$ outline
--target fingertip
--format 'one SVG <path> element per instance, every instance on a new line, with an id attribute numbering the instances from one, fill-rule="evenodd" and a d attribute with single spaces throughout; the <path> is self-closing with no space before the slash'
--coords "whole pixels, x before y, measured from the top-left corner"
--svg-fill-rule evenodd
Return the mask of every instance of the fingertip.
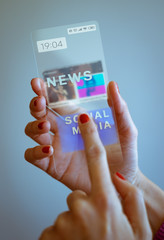
<path id="1" fill-rule="evenodd" d="M 46 100 L 44 96 L 40 96 L 33 98 L 30 103 L 30 109 L 33 111 L 39 112 L 45 109 L 46 105 Z"/>
<path id="2" fill-rule="evenodd" d="M 115 83 L 115 81 L 110 81 L 108 85 L 109 90 Z"/>
<path id="3" fill-rule="evenodd" d="M 31 82 L 31 86 L 36 82 L 34 81 L 38 78 L 32 78 Z"/>
<path id="4" fill-rule="evenodd" d="M 81 133 L 84 144 L 84 149 L 87 161 L 90 177 L 91 179 L 92 189 L 91 191 L 95 194 L 97 194 L 97 192 L 101 193 L 109 190 L 110 192 L 109 186 L 111 182 L 110 173 L 108 167 L 106 153 L 105 149 L 99 135 L 96 124 L 95 123 L 89 115 L 85 113 L 81 113 L 83 114 L 80 114 L 78 119 L 79 123 L 80 133 Z"/>
<path id="5" fill-rule="evenodd" d="M 125 199 L 129 192 L 131 192 L 133 190 L 134 186 L 130 183 L 119 173 L 115 173 L 113 176 L 113 182 L 115 186 L 116 189 L 121 196 L 123 200 L 124 199 Z"/>
<path id="6" fill-rule="evenodd" d="M 53 147 L 50 145 L 44 145 L 42 146 L 37 146 L 33 148 L 28 148 L 25 152 L 24 156 L 25 160 L 33 164 L 37 163 L 36 162 L 36 161 L 41 160 L 47 157 L 50 157 L 53 153 Z"/>
<path id="7" fill-rule="evenodd" d="M 46 145 L 48 146 L 43 146 L 42 149 L 42 153 L 47 154 L 45 155 L 51 156 L 53 153 L 53 147 L 50 145 Z"/>
<path id="8" fill-rule="evenodd" d="M 88 137 L 90 136 L 94 133 L 98 132 L 97 131 L 96 125 L 92 118 L 90 117 L 88 113 L 83 113 L 79 115 L 78 120 L 80 132 L 82 135 L 84 141 L 84 138 L 87 138 L 88 135 Z"/>
<path id="9" fill-rule="evenodd" d="M 27 162 L 27 159 L 28 149 L 26 149 L 24 153 L 24 158 Z"/>
<path id="10" fill-rule="evenodd" d="M 122 183 L 126 182 L 126 179 L 122 176 L 123 175 L 118 172 L 117 172 L 113 175 L 112 179 L 113 177 L 113 181 L 117 189 L 117 185 L 118 186 Z"/>
<path id="11" fill-rule="evenodd" d="M 39 80 L 39 78 L 33 78 L 31 81 L 31 86 L 34 91 L 33 87 L 34 89 L 34 86 L 38 84 Z"/>
<path id="12" fill-rule="evenodd" d="M 117 83 L 113 81 L 111 81 L 108 86 L 108 92 L 107 90 L 108 96 L 108 103 L 111 108 L 112 105 L 116 114 L 120 114 L 122 112 L 123 100 L 122 96 L 120 94 L 119 88 Z"/>
<path id="13" fill-rule="evenodd" d="M 112 89 L 115 84 L 115 82 L 114 81 L 110 81 L 108 84 L 107 89 L 109 91 Z"/>
<path id="14" fill-rule="evenodd" d="M 80 114 L 78 119 L 80 123 L 80 124 L 84 124 L 90 121 L 90 118 L 88 114 L 84 113 Z"/>
<path id="15" fill-rule="evenodd" d="M 80 130 L 80 131 L 83 137 L 83 133 L 86 132 L 87 133 L 90 128 L 90 127 L 87 126 L 90 125 L 90 120 L 91 120 L 89 115 L 86 113 L 81 113 L 78 117 L 78 122 Z"/>
<path id="16" fill-rule="evenodd" d="M 114 93 L 119 93 L 120 95 L 119 86 L 118 88 L 118 83 L 114 81 L 110 81 L 108 85 L 108 93 L 112 98 Z"/>
<path id="17" fill-rule="evenodd" d="M 50 122 L 46 120 L 42 121 L 40 121 L 37 126 L 38 126 L 38 129 L 45 132 L 49 132 L 50 130 Z"/>
<path id="18" fill-rule="evenodd" d="M 109 107 L 112 107 L 113 103 L 114 92 L 115 90 L 115 84 L 117 84 L 113 81 L 110 81 L 107 87 L 107 99 Z"/>
<path id="19" fill-rule="evenodd" d="M 31 81 L 31 86 L 33 90 L 36 94 L 40 96 L 41 94 L 42 96 L 42 94 L 41 79 L 39 78 L 33 78 Z"/>

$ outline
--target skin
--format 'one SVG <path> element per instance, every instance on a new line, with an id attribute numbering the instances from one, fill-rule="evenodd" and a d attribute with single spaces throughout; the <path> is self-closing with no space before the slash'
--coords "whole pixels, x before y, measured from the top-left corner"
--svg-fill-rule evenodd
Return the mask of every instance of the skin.
<path id="1" fill-rule="evenodd" d="M 80 189 L 87 193 L 90 192 L 90 182 L 86 160 L 84 151 L 80 151 L 71 153 L 64 154 L 61 150 L 59 132 L 56 122 L 56 117 L 52 112 L 46 109 L 46 94 L 43 80 L 35 78 L 31 82 L 32 90 L 39 96 L 32 98 L 30 105 L 30 113 L 38 120 L 28 123 L 25 129 L 25 133 L 36 142 L 40 145 L 26 150 L 25 155 L 25 159 L 29 162 L 40 168 L 56 179 L 63 183 L 72 190 Z M 138 174 L 138 172 L 137 138 L 138 132 L 132 120 L 125 102 L 122 98 L 118 90 L 117 84 L 114 82 L 109 82 L 107 94 L 109 106 L 113 105 L 113 110 L 115 113 L 122 154 L 116 148 L 115 152 L 111 154 L 111 152 L 107 147 L 107 158 L 111 173 L 120 172 L 128 180 L 132 182 L 136 181 Z M 47 153 L 42 153 L 42 148 L 46 146 L 50 146 L 50 151 Z M 42 130 L 38 128 L 38 123 L 44 122 Z M 75 114 L 76 109 L 73 109 Z"/>
<path id="2" fill-rule="evenodd" d="M 119 178 L 115 175 L 113 178 L 114 186 L 111 179 L 111 178 L 107 160 L 106 152 L 102 144 L 94 123 L 91 119 L 86 123 L 79 123 L 79 124 L 85 147 L 85 153 L 91 181 L 91 190 L 89 194 L 79 190 L 74 191 L 68 196 L 67 201 L 69 209 L 70 210 L 59 215 L 54 225 L 45 230 L 41 235 L 40 240 L 50 240 L 54 239 L 69 240 L 67 239 L 76 240 L 105 240 L 109 239 L 126 240 L 148 240 L 152 239 L 152 235 L 147 216 L 143 197 L 140 191 L 135 187 L 126 181 Z M 119 199 L 116 190 L 117 190 L 122 199 L 122 205 Z"/>
<path id="3" fill-rule="evenodd" d="M 84 151 L 65 154 L 62 153 L 59 138 L 59 134 L 56 122 L 56 118 L 54 114 L 48 110 L 46 110 L 46 93 L 43 80 L 42 79 L 34 78 L 31 82 L 32 89 L 38 95 L 32 99 L 30 103 L 30 111 L 32 116 L 38 120 L 28 123 L 25 129 L 25 133 L 39 145 L 33 148 L 27 149 L 25 153 L 25 159 L 32 164 L 38 167 L 49 174 L 49 175 L 63 183 L 72 190 L 78 189 L 83 191 L 88 194 L 91 192 L 91 185 L 85 153 Z M 112 175 L 116 172 L 120 172 L 129 182 L 131 182 L 141 190 L 144 197 L 144 199 L 153 235 L 157 232 L 164 220 L 164 192 L 142 174 L 138 167 L 137 140 L 138 132 L 132 120 L 126 103 L 120 95 L 117 84 L 114 82 L 110 82 L 108 86 L 107 96 L 109 105 L 115 113 L 115 119 L 117 123 L 119 137 L 122 154 L 117 155 L 110 152 L 108 148 L 106 148 L 107 158 L 109 168 Z M 46 146 L 50 146 L 49 153 L 43 153 L 42 149 Z M 42 129 L 38 128 L 38 123 L 43 123 Z M 73 109 L 73 114 L 80 109 Z M 116 149 L 115 153 L 120 152 Z"/>

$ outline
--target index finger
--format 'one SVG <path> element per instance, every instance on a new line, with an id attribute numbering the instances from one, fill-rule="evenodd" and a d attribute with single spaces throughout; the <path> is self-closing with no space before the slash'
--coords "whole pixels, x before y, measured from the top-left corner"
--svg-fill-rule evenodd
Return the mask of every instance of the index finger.
<path id="1" fill-rule="evenodd" d="M 107 161 L 106 152 L 104 147 L 99 137 L 98 132 L 96 128 L 96 126 L 92 119 L 86 114 L 81 114 L 79 117 L 79 126 L 82 136 L 84 143 L 87 162 L 92 186 L 90 191 L 95 193 L 102 192 L 109 192 L 114 191 L 114 188 L 111 179 Z"/>
<path id="2" fill-rule="evenodd" d="M 31 86 L 34 92 L 39 96 L 44 96 L 46 99 L 47 94 L 46 93 L 46 88 L 44 80 L 40 78 L 33 78 L 31 81 Z"/>

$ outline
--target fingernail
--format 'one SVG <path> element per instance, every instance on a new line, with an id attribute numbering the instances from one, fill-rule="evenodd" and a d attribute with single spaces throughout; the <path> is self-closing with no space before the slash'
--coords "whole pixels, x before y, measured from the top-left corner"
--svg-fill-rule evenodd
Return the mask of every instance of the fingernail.
<path id="1" fill-rule="evenodd" d="M 42 96 L 38 96 L 36 100 L 34 101 L 34 105 L 36 108 L 39 98 L 40 100 Z"/>
<path id="2" fill-rule="evenodd" d="M 119 87 L 118 88 L 118 83 L 116 83 L 116 86 L 119 94 L 120 94 Z"/>
<path id="3" fill-rule="evenodd" d="M 118 172 L 116 172 L 116 174 L 120 179 L 125 180 L 127 180 Z"/>
<path id="4" fill-rule="evenodd" d="M 83 123 L 81 124 L 85 123 L 89 121 L 89 116 L 86 114 L 81 114 L 79 118 L 81 123 Z"/>
<path id="5" fill-rule="evenodd" d="M 37 106 L 37 98 L 34 102 L 34 106 Z"/>
<path id="6" fill-rule="evenodd" d="M 42 150 L 43 153 L 49 153 L 50 147 L 51 146 L 45 146 L 47 147 L 43 147 Z"/>
<path id="7" fill-rule="evenodd" d="M 39 130 L 40 129 L 43 129 L 43 126 L 45 122 L 40 122 L 38 125 Z"/>

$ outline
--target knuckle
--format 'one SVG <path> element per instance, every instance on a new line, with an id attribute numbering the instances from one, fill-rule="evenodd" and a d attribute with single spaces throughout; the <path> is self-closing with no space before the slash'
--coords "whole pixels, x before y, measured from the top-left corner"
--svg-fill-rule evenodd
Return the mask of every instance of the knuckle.
<path id="1" fill-rule="evenodd" d="M 89 216 L 91 211 L 92 207 L 87 201 L 82 200 L 78 200 L 76 203 L 76 205 L 73 213 L 76 217 L 82 221 L 84 215 L 87 216 Z"/>
<path id="2" fill-rule="evenodd" d="M 76 190 L 72 192 L 67 196 L 67 203 L 74 201 L 76 199 L 79 192 L 79 190 Z"/>
<path id="3" fill-rule="evenodd" d="M 81 211 L 79 212 L 84 211 L 85 211 L 86 207 L 86 204 L 84 204 L 84 201 L 80 199 L 78 199 L 75 203 L 75 211 Z"/>
<path id="4" fill-rule="evenodd" d="M 55 227 L 59 229 L 63 228 L 61 229 L 63 229 L 65 225 L 66 221 L 65 217 L 65 213 L 61 213 L 57 218 L 55 223 Z"/>
<path id="5" fill-rule="evenodd" d="M 87 153 L 88 157 L 92 158 L 99 157 L 103 157 L 105 155 L 105 151 L 104 147 L 96 144 L 93 145 L 92 145 L 87 149 Z"/>
<path id="6" fill-rule="evenodd" d="M 104 193 L 103 195 L 103 193 L 99 193 L 98 195 L 97 193 L 95 200 L 94 200 L 97 207 L 100 208 L 100 209 L 105 211 L 109 209 L 110 207 L 111 209 L 111 204 L 113 208 L 113 205 L 109 200 L 108 196 Z"/>
<path id="7" fill-rule="evenodd" d="M 82 199 L 79 199 L 77 202 L 77 209 L 81 209 L 83 211 L 87 210 L 89 205 L 89 204 L 86 200 Z"/>

